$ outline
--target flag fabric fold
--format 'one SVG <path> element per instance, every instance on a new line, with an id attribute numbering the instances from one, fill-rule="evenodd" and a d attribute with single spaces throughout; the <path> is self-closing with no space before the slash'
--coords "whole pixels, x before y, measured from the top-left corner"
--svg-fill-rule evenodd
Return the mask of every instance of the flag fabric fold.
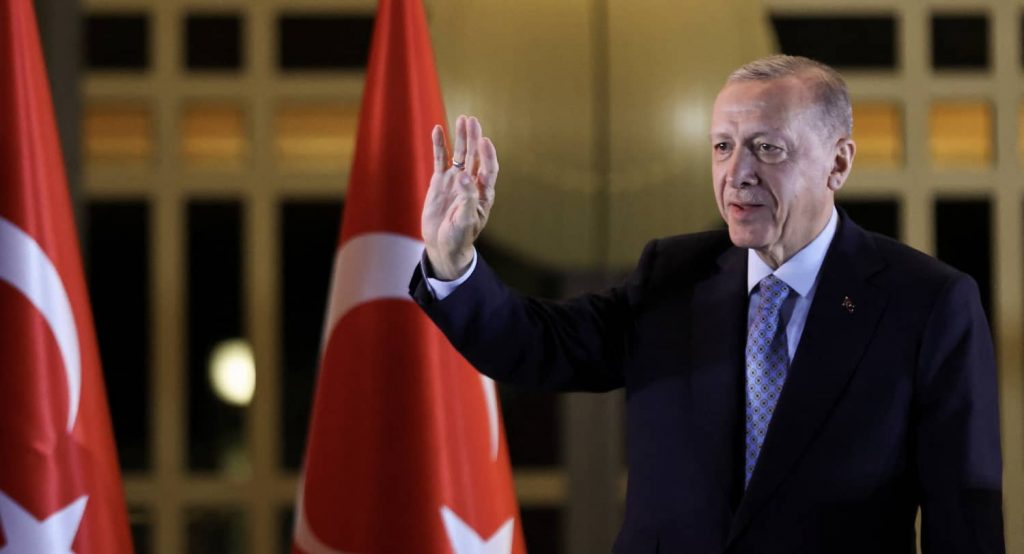
<path id="1" fill-rule="evenodd" d="M 6 0 L 0 5 L 0 144 L 0 346 L 0 553 L 123 553 L 133 551 L 101 367 L 44 62 L 31 0 Z"/>
<path id="2" fill-rule="evenodd" d="M 494 383 L 478 374 L 452 347 L 407 295 L 408 282 L 421 257 L 420 213 L 433 166 L 430 132 L 445 116 L 421 0 L 380 0 L 378 8 L 360 116 L 357 140 L 324 329 L 320 366 L 297 505 L 292 551 L 309 554 L 350 553 L 523 553 L 525 549 Z"/>

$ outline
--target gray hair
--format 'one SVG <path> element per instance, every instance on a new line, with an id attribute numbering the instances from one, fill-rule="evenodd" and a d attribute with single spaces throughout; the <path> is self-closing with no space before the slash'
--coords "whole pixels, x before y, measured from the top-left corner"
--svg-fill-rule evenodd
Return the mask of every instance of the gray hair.
<path id="1" fill-rule="evenodd" d="M 802 56 L 772 55 L 746 64 L 734 71 L 727 79 L 727 83 L 750 81 L 767 81 L 789 77 L 797 77 L 806 78 L 813 90 L 820 109 L 824 115 L 827 131 L 835 135 L 850 137 L 852 133 L 853 121 L 851 104 L 846 83 L 837 71 L 825 64 Z"/>

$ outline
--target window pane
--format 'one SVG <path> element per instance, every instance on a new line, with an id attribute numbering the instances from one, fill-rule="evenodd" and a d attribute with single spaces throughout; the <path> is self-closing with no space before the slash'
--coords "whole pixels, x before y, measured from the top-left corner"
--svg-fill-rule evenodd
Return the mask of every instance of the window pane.
<path id="1" fill-rule="evenodd" d="M 773 15 L 772 20 L 782 52 L 786 54 L 806 56 L 839 68 L 862 69 L 894 69 L 896 65 L 896 29 L 893 17 L 889 15 L 847 17 L 803 15 Z"/>
<path id="2" fill-rule="evenodd" d="M 281 107 L 277 112 L 275 146 L 276 154 L 279 165 L 289 170 L 322 171 L 341 171 L 346 168 L 354 149 L 358 118 L 358 105 L 313 105 L 305 104 Z"/>
<path id="3" fill-rule="evenodd" d="M 152 541 L 152 532 L 154 524 L 152 512 L 146 508 L 135 506 L 129 506 L 129 516 L 131 531 L 135 554 L 149 554 L 155 551 Z"/>
<path id="4" fill-rule="evenodd" d="M 84 50 L 85 66 L 90 69 L 119 70 L 145 70 L 149 64 L 148 42 L 149 28 L 148 19 L 145 14 L 91 14 L 86 17 L 83 37 L 85 46 Z"/>
<path id="5" fill-rule="evenodd" d="M 241 19 L 240 15 L 226 14 L 213 15 L 209 14 L 197 15 L 193 14 L 186 18 L 185 31 L 186 67 L 191 70 L 236 70 L 242 66 L 242 42 Z"/>
<path id="6" fill-rule="evenodd" d="M 210 102 L 192 104 L 186 108 L 183 116 L 181 140 L 182 156 L 187 166 L 197 168 L 239 169 L 244 162 L 248 148 L 243 109 L 230 104 Z"/>
<path id="7" fill-rule="evenodd" d="M 310 15 L 285 15 L 279 19 L 279 65 L 282 70 L 327 70 L 360 69 L 366 66 L 374 20 L 370 15 L 356 15 L 312 14 Z"/>
<path id="8" fill-rule="evenodd" d="M 987 16 L 981 15 L 937 15 L 932 17 L 932 64 L 935 69 L 988 69 L 988 37 L 989 29 Z"/>
<path id="9" fill-rule="evenodd" d="M 993 160 L 993 124 L 990 104 L 979 101 L 949 101 L 934 103 L 931 107 L 929 145 L 933 164 L 942 167 L 969 167 L 988 166 Z"/>
<path id="10" fill-rule="evenodd" d="M 239 509 L 213 508 L 189 508 L 186 514 L 188 537 L 187 541 L 189 554 L 242 554 L 248 551 L 245 538 L 246 530 L 244 513 Z"/>
<path id="11" fill-rule="evenodd" d="M 880 233 L 899 240 L 900 219 L 899 206 L 898 201 L 881 199 L 877 200 L 867 200 L 863 199 L 853 200 L 844 200 L 839 201 L 839 206 L 846 211 L 852 220 L 864 229 Z"/>
<path id="12" fill-rule="evenodd" d="M 148 163 L 152 158 L 154 148 L 152 119 L 150 111 L 145 105 L 130 102 L 103 102 L 91 104 L 86 107 L 83 120 L 83 142 L 86 164 L 100 164 L 140 166 Z"/>
<path id="13" fill-rule="evenodd" d="M 561 464 L 560 402 L 560 397 L 549 393 L 531 392 L 499 384 L 502 411 L 511 464 L 516 467 L 554 466 Z"/>
<path id="14" fill-rule="evenodd" d="M 879 167 L 895 167 L 901 165 L 903 160 L 903 139 L 902 120 L 899 107 L 892 102 L 853 102 L 854 138 L 857 144 L 856 161 L 859 165 Z"/>
<path id="15" fill-rule="evenodd" d="M 979 199 L 968 200 L 962 199 L 939 200 L 935 205 L 936 245 L 937 258 L 969 274 L 977 281 L 983 305 L 991 321 L 991 209 L 989 200 Z"/>
<path id="16" fill-rule="evenodd" d="M 150 426 L 150 335 L 149 272 L 149 216 L 147 203 L 140 201 L 92 201 L 87 205 L 86 256 L 90 293 L 112 420 L 121 466 L 124 471 L 140 471 L 150 468 L 149 430 Z"/>
<path id="17" fill-rule="evenodd" d="M 282 314 L 281 325 L 283 372 L 281 398 L 283 411 L 282 444 L 282 461 L 285 468 L 300 469 L 304 451 L 316 377 L 324 316 L 327 306 L 328 290 L 339 233 L 342 203 L 335 200 L 318 201 L 293 201 L 284 203 L 281 208 L 281 256 L 283 271 L 281 282 Z"/>
<path id="18" fill-rule="evenodd" d="M 562 508 L 554 507 L 522 506 L 521 511 L 523 530 L 527 551 L 531 554 L 558 554 L 564 551 L 562 536 Z"/>
<path id="19" fill-rule="evenodd" d="M 252 380 L 251 351 L 245 353 L 242 322 L 242 209 L 238 201 L 193 201 L 188 206 L 188 389 L 189 469 L 222 472 L 239 479 L 249 477 L 249 466 L 244 434 L 245 412 L 252 395 L 244 395 Z"/>
<path id="20" fill-rule="evenodd" d="M 278 510 L 278 525 L 279 547 L 278 552 L 290 552 L 292 549 L 292 541 L 294 514 L 294 510 L 290 507 Z"/>

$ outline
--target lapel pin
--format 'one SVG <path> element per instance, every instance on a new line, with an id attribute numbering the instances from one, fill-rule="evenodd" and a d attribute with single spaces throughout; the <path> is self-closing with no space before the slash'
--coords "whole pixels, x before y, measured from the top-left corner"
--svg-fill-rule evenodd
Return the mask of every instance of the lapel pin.
<path id="1" fill-rule="evenodd" d="M 841 303 L 841 306 L 846 309 L 849 313 L 853 313 L 855 309 L 855 305 L 849 296 L 844 296 L 844 297 Z"/>

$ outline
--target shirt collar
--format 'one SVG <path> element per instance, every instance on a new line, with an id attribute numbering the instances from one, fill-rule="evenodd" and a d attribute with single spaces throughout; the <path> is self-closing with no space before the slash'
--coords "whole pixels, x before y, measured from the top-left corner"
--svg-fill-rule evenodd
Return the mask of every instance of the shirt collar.
<path id="1" fill-rule="evenodd" d="M 748 249 L 748 295 L 756 287 L 761 280 L 773 273 L 801 296 L 806 297 L 811 292 L 824 259 L 836 231 L 838 222 L 838 212 L 833 206 L 832 214 L 827 224 L 817 237 L 774 271 L 761 259 L 753 249 Z"/>

